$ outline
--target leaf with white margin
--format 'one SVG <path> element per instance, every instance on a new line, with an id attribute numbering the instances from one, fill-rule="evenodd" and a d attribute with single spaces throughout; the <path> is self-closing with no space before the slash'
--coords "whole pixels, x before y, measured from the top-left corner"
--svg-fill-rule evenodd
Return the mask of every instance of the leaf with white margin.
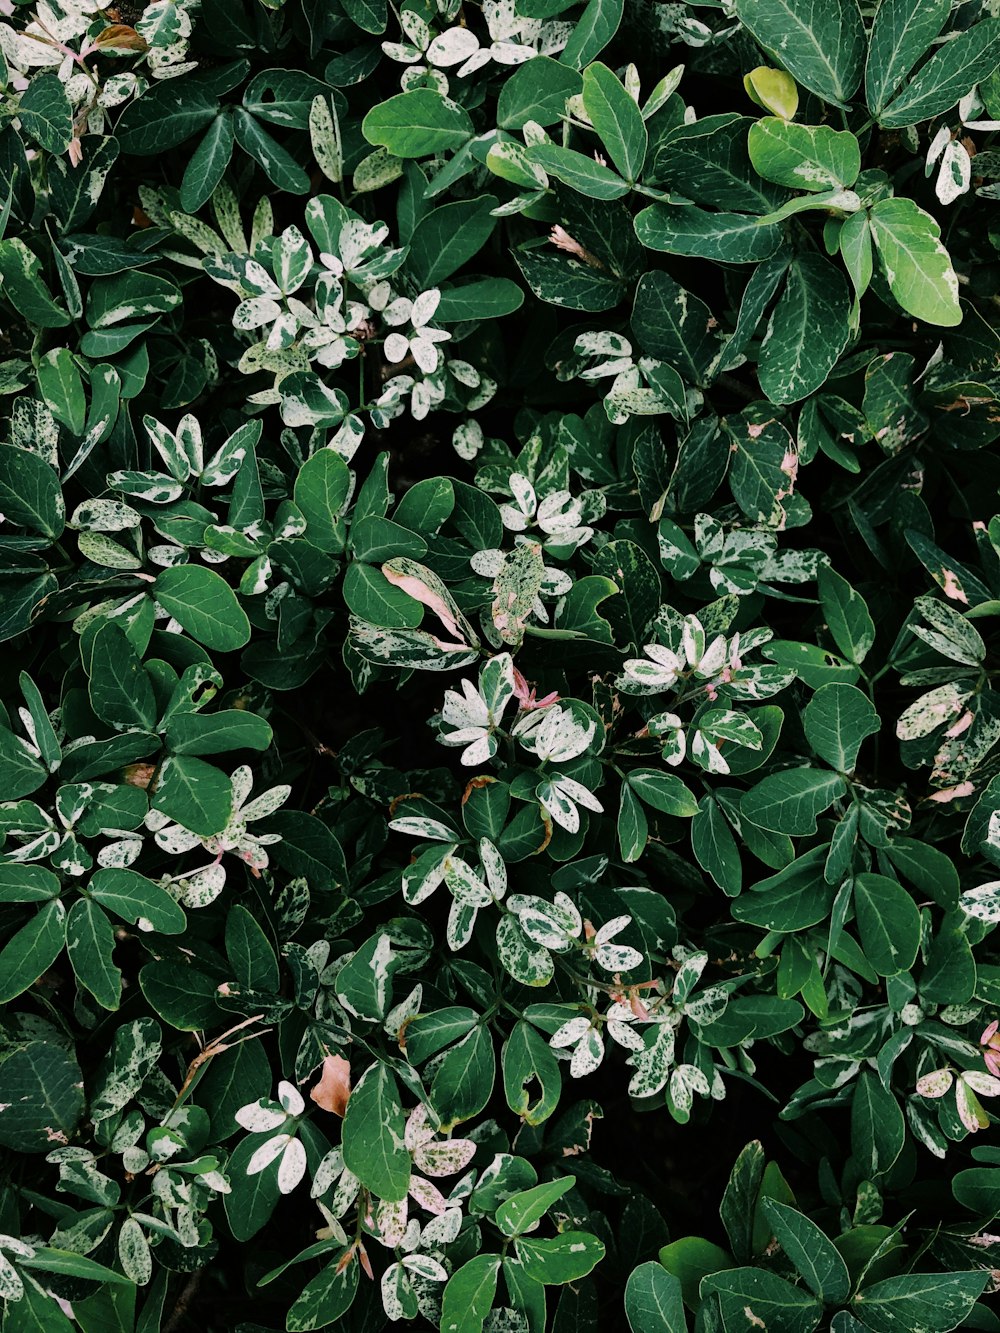
<path id="1" fill-rule="evenodd" d="M 966 915 L 987 923 L 1000 923 L 1000 881 L 992 881 L 967 891 L 960 895 L 959 906 Z"/>

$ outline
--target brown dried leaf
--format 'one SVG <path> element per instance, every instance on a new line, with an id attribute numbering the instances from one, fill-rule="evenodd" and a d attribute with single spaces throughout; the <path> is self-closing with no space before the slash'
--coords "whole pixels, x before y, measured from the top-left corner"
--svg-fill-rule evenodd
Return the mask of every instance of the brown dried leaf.
<path id="1" fill-rule="evenodd" d="M 124 51 L 132 53 L 144 53 L 148 47 L 146 40 L 132 27 L 122 24 L 112 24 L 97 35 L 93 43 L 96 49 L 104 51 L 109 50 Z"/>
<path id="2" fill-rule="evenodd" d="M 320 1080 L 310 1092 L 311 1099 L 323 1109 L 343 1118 L 351 1091 L 350 1062 L 340 1055 L 328 1055 L 324 1060 Z"/>

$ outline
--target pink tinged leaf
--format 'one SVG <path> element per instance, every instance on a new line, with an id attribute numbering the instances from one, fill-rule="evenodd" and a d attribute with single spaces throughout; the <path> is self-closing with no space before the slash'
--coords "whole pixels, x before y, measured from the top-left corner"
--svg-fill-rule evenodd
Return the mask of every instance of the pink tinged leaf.
<path id="1" fill-rule="evenodd" d="M 1000 1080 L 980 1071 L 966 1071 L 961 1076 L 962 1081 L 980 1096 L 992 1097 L 1000 1095 Z"/>
<path id="2" fill-rule="evenodd" d="M 420 1206 L 435 1215 L 443 1215 L 448 1209 L 447 1201 L 438 1189 L 428 1181 L 416 1176 L 412 1176 L 409 1188 L 409 1194 Z"/>
<path id="3" fill-rule="evenodd" d="M 350 1061 L 339 1055 L 327 1055 L 324 1060 L 320 1080 L 310 1092 L 310 1098 L 323 1109 L 343 1118 L 351 1091 L 351 1074 Z"/>
<path id="4" fill-rule="evenodd" d="M 970 1133 L 975 1133 L 981 1128 L 987 1127 L 990 1122 L 988 1116 L 977 1100 L 975 1093 L 961 1078 L 956 1086 L 956 1097 L 958 1114 L 963 1124 Z"/>
<path id="5" fill-rule="evenodd" d="M 398 587 L 409 596 L 427 607 L 438 617 L 455 640 L 464 640 L 454 615 L 444 599 L 417 576 L 394 570 L 389 563 L 382 566 L 382 572 L 389 582 Z"/>
<path id="6" fill-rule="evenodd" d="M 427 1108 L 421 1103 L 413 1109 L 407 1120 L 404 1132 L 404 1142 L 406 1147 L 411 1153 L 424 1144 L 431 1142 L 434 1137 L 434 1129 L 427 1125 Z"/>
<path id="7" fill-rule="evenodd" d="M 435 1143 L 428 1143 L 418 1146 L 413 1152 L 415 1165 L 427 1175 L 436 1178 L 456 1174 L 464 1168 L 474 1157 L 477 1145 L 469 1139 L 453 1139 Z"/>
<path id="8" fill-rule="evenodd" d="M 954 725 L 945 732 L 946 739 L 954 739 L 963 733 L 972 725 L 974 718 L 971 711 L 966 711 Z"/>
<path id="9" fill-rule="evenodd" d="M 916 1091 L 919 1095 L 931 1098 L 938 1098 L 946 1094 L 953 1082 L 953 1072 L 947 1068 L 931 1072 L 919 1079 L 916 1085 Z"/>
<path id="10" fill-rule="evenodd" d="M 945 567 L 941 570 L 940 585 L 946 596 L 967 605 L 968 598 L 958 579 L 955 572 Z"/>
<path id="11" fill-rule="evenodd" d="M 976 789 L 973 781 L 967 780 L 952 787 L 933 793 L 925 799 L 930 802 L 946 803 L 972 795 Z"/>
<path id="12" fill-rule="evenodd" d="M 380 1202 L 376 1215 L 376 1225 L 383 1244 L 393 1249 L 402 1241 L 406 1228 L 408 1212 L 408 1204 L 406 1199 L 398 1202 Z"/>

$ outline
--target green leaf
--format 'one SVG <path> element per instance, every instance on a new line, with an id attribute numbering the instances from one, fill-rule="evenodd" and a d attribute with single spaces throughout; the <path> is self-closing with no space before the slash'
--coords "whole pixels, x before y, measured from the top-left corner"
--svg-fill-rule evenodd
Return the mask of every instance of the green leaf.
<path id="1" fill-rule="evenodd" d="M 799 256 L 790 266 L 785 288 L 771 315 L 760 350 L 759 377 L 761 388 L 772 402 L 783 405 L 806 398 L 824 383 L 832 371 L 851 336 L 851 297 L 842 273 L 822 256 L 812 253 Z"/>
<path id="2" fill-rule="evenodd" d="M 661 1248 L 659 1252 L 659 1259 L 664 1268 L 680 1282 L 685 1304 L 695 1309 L 699 1308 L 699 1284 L 705 1276 L 735 1267 L 732 1256 L 715 1243 L 698 1236 L 686 1236 Z"/>
<path id="3" fill-rule="evenodd" d="M 913 965 L 920 942 L 921 928 L 919 910 L 908 892 L 895 880 L 879 874 L 866 873 L 856 876 L 854 883 L 854 902 L 862 948 L 871 966 L 881 976 L 893 976 L 906 971 Z"/>
<path id="4" fill-rule="evenodd" d="M 741 1150 L 730 1173 L 720 1207 L 720 1216 L 735 1257 L 740 1263 L 749 1262 L 756 1248 L 753 1243 L 755 1212 L 765 1170 L 766 1161 L 763 1147 L 759 1140 L 753 1140 Z"/>
<path id="5" fill-rule="evenodd" d="M 218 186 L 232 157 L 235 144 L 233 117 L 221 112 L 209 125 L 203 137 L 188 162 L 183 175 L 180 192 L 181 205 L 186 212 L 193 213 L 209 200 Z"/>
<path id="6" fill-rule="evenodd" d="M 786 201 L 788 193 L 763 180 L 753 167 L 747 151 L 748 136 L 753 124 L 752 118 L 732 113 L 701 116 L 696 122 L 676 126 L 669 135 L 658 138 L 649 165 L 649 175 L 656 184 L 704 209 L 720 209 L 737 214 L 767 214 Z"/>
<path id="7" fill-rule="evenodd" d="M 268 178 L 278 189 L 291 194 L 302 195 L 307 194 L 310 188 L 309 178 L 306 172 L 290 154 L 242 107 L 237 107 L 233 113 L 233 124 L 236 142 L 261 166 Z"/>
<path id="8" fill-rule="evenodd" d="M 0 1080 L 5 1095 L 0 1112 L 0 1144 L 18 1153 L 49 1153 L 57 1145 L 68 1143 L 83 1115 L 85 1104 L 82 1073 L 75 1057 L 60 1044 L 50 1040 L 34 1040 L 16 1048 L 0 1065 Z"/>
<path id="9" fill-rule="evenodd" d="M 894 837 L 885 851 L 885 855 L 899 873 L 922 893 L 930 896 L 947 911 L 952 911 L 959 906 L 960 877 L 952 859 L 938 848 L 914 839 Z"/>
<path id="10" fill-rule="evenodd" d="M 636 214 L 634 224 L 637 237 L 646 248 L 658 251 L 713 260 L 724 263 L 754 263 L 767 259 L 776 252 L 782 243 L 782 229 L 776 224 L 763 224 L 755 217 L 747 214 L 709 211 L 699 208 L 653 204 Z"/>
<path id="11" fill-rule="evenodd" d="M 0 509 L 7 521 L 48 537 L 53 541 L 58 540 L 64 530 L 65 510 L 58 475 L 38 454 L 8 445 L 0 445 Z"/>
<path id="12" fill-rule="evenodd" d="M 386 148 L 393 156 L 406 159 L 423 157 L 462 147 L 474 132 L 472 121 L 463 107 L 430 89 L 417 89 L 393 96 L 373 107 L 365 116 L 362 126 L 362 134 L 369 143 Z"/>
<path id="13" fill-rule="evenodd" d="M 123 631 L 115 624 L 108 622 L 98 628 L 91 645 L 89 690 L 91 705 L 98 717 L 116 727 L 155 730 L 158 710 L 150 678 Z"/>
<path id="14" fill-rule="evenodd" d="M 389 581 L 380 570 L 355 560 L 348 566 L 343 585 L 344 600 L 349 609 L 370 624 L 390 628 L 413 628 L 420 624 L 423 614 L 420 603 L 407 595 L 405 591 Z"/>
<path id="15" fill-rule="evenodd" d="M 582 93 L 582 80 L 577 71 L 545 55 L 536 55 L 532 60 L 514 69 L 501 88 L 497 106 L 497 124 L 504 129 L 515 132 L 521 130 L 529 120 L 544 127 L 555 123 L 567 115 L 567 100 Z"/>
<path id="16" fill-rule="evenodd" d="M 183 85 L 170 80 L 155 83 L 126 109 L 116 127 L 116 136 L 124 153 L 142 156 L 153 156 L 176 146 L 208 126 L 219 111 L 219 101 L 207 91 L 190 84 Z"/>
<path id="17" fill-rule="evenodd" d="M 878 732 L 880 725 L 878 714 L 868 697 L 853 685 L 832 683 L 818 689 L 803 713 L 803 727 L 807 738 L 817 754 L 840 773 L 852 773 L 856 767 L 859 750 L 865 738 Z"/>
<path id="18" fill-rule="evenodd" d="M 236 979 L 242 987 L 266 993 L 277 993 L 280 985 L 280 971 L 273 947 L 263 929 L 251 912 L 241 904 L 235 904 L 227 914 L 225 934 L 226 954 L 235 971 Z"/>
<path id="19" fill-rule="evenodd" d="M 180 712 L 171 714 L 166 730 L 166 738 L 172 752 L 176 754 L 204 755 L 225 753 L 240 749 L 267 750 L 272 738 L 271 726 L 263 718 L 244 709 L 223 709 L 209 714 L 193 712 Z"/>
<path id="20" fill-rule="evenodd" d="M 182 1031 L 196 1031 L 212 1028 L 219 1018 L 219 1010 L 216 1004 L 217 982 L 189 965 L 160 960 L 146 964 L 139 973 L 139 982 L 142 993 L 152 1010 L 172 1027 Z"/>
<path id="21" fill-rule="evenodd" d="M 626 1283 L 624 1300 L 626 1317 L 632 1333 L 687 1333 L 680 1281 L 659 1263 L 647 1262 L 641 1264 L 631 1272 Z"/>
<path id="22" fill-rule="evenodd" d="M 558 1285 L 577 1281 L 588 1274 L 605 1256 L 605 1245 L 596 1237 L 586 1232 L 566 1231 L 551 1240 L 520 1236 L 515 1240 L 516 1253 L 527 1274 L 546 1285 Z"/>
<path id="23" fill-rule="evenodd" d="M 87 319 L 91 329 L 105 329 L 128 322 L 129 328 L 136 319 L 169 312 L 181 304 L 182 296 L 179 288 L 167 279 L 154 274 L 133 271 L 96 279 L 91 285 L 87 300 Z"/>
<path id="24" fill-rule="evenodd" d="M 98 204 L 109 174 L 120 154 L 118 138 L 87 133 L 79 142 L 82 158 L 81 163 L 75 167 L 61 160 L 52 164 L 56 169 L 50 172 L 48 181 L 53 207 L 66 233 L 73 233 L 89 219 Z M 112 252 L 125 257 L 124 267 L 133 263 L 140 266 L 150 258 L 111 241 Z M 85 239 L 99 252 L 112 238 L 102 238 L 92 234 Z M 74 272 L 87 272 L 80 262 L 73 263 Z M 75 236 L 73 248 L 83 238 Z"/>
<path id="25" fill-rule="evenodd" d="M 796 461 L 791 439 L 785 427 L 778 422 L 754 425 L 741 418 L 729 428 L 732 453 L 730 463 L 729 481 L 733 496 L 744 513 L 751 521 L 779 529 L 783 527 L 787 518 L 784 502 L 793 492 Z"/>
<path id="26" fill-rule="evenodd" d="M 533 1229 L 552 1205 L 575 1185 L 575 1177 L 570 1175 L 561 1177 L 513 1195 L 498 1208 L 495 1215 L 498 1227 L 508 1237 L 516 1236 Z"/>
<path id="27" fill-rule="evenodd" d="M 547 1042 L 527 1022 L 519 1021 L 514 1026 L 503 1048 L 501 1062 L 505 1095 L 509 1108 L 529 1125 L 543 1124 L 555 1110 L 561 1091 L 561 1074 L 557 1060 Z"/>
<path id="28" fill-rule="evenodd" d="M 937 116 L 949 110 L 977 84 L 984 80 L 1000 66 L 1000 19 L 989 18 L 960 33 L 943 44 L 880 113 L 879 121 L 886 128 L 902 128 Z"/>
<path id="29" fill-rule="evenodd" d="M 755 884 L 752 893 L 742 895 L 730 908 L 736 919 L 773 931 L 790 932 L 805 929 L 826 919 L 829 915 L 834 893 L 833 886 L 822 882 L 822 871 L 827 849 L 823 847 L 812 851 L 797 859 L 776 874 Z"/>
<path id="30" fill-rule="evenodd" d="M 854 1155 L 863 1177 L 874 1180 L 890 1171 L 903 1149 L 906 1139 L 906 1129 L 902 1112 L 894 1095 L 883 1086 L 875 1074 L 865 1069 L 860 1075 L 854 1089 L 851 1108 L 851 1143 Z"/>
<path id="31" fill-rule="evenodd" d="M 990 1275 L 983 1271 L 912 1274 L 886 1278 L 865 1288 L 855 1296 L 852 1305 L 867 1328 L 876 1333 L 909 1333 L 917 1328 L 931 1333 L 947 1333 L 961 1324 L 969 1316 L 976 1301 L 983 1294 Z"/>
<path id="32" fill-rule="evenodd" d="M 30 1259 L 21 1260 L 24 1267 L 66 1276 L 127 1286 L 132 1285 L 129 1278 L 82 1254 L 67 1250 L 48 1246 L 38 1246 Z"/>
<path id="33" fill-rule="evenodd" d="M 789 188 L 816 192 L 853 186 L 861 169 L 860 145 L 854 135 L 847 131 L 836 131 L 827 126 L 804 126 L 775 117 L 764 117 L 750 126 L 748 148 L 750 159 L 758 173 L 766 179 Z"/>
<path id="34" fill-rule="evenodd" d="M 361 1264 L 356 1254 L 341 1270 L 339 1265 L 342 1256 L 338 1256 L 307 1284 L 288 1311 L 286 1319 L 286 1329 L 291 1333 L 298 1333 L 327 1326 L 345 1315 L 353 1303 L 358 1287 Z"/>
<path id="35" fill-rule="evenodd" d="M 62 347 L 48 351 L 39 361 L 37 371 L 39 388 L 51 413 L 75 435 L 83 434 L 86 415 L 86 402 L 81 375 L 72 354 L 68 348 Z"/>
<path id="36" fill-rule="evenodd" d="M 736 0 L 736 14 L 762 48 L 799 83 L 826 101 L 843 106 L 851 99 L 860 82 L 866 47 L 865 32 L 856 0 Z"/>
<path id="37" fill-rule="evenodd" d="M 623 299 L 626 289 L 624 283 L 603 269 L 596 269 L 575 259 L 536 250 L 523 250 L 514 251 L 514 257 L 533 294 L 541 301 L 568 309 L 595 313 L 612 309 Z"/>
<path id="38" fill-rule="evenodd" d="M 336 991 L 338 998 L 351 1012 L 366 1020 L 372 1021 L 384 1018 L 388 1007 L 392 975 L 399 963 L 394 961 L 389 937 L 381 933 L 373 936 L 358 949 L 337 974 Z"/>
<path id="39" fill-rule="evenodd" d="M 149 922 L 153 929 L 166 934 L 178 934 L 184 931 L 187 922 L 183 910 L 163 887 L 129 868 L 98 868 L 88 883 L 88 894 L 97 902 L 131 924 L 141 921 Z"/>
<path id="40" fill-rule="evenodd" d="M 377 34 L 384 32 L 387 25 L 387 0 L 343 0 L 343 7 L 348 16 L 359 28 L 368 33 Z"/>
<path id="41" fill-rule="evenodd" d="M 22 864 L 6 861 L 0 861 L 0 903 L 27 902 L 43 902 L 59 896 L 61 886 L 58 877 L 49 870 L 41 866 L 33 864 Z"/>
<path id="42" fill-rule="evenodd" d="M 485 320 L 499 318 L 516 311 L 524 304 L 524 293 L 520 286 L 510 278 L 489 278 L 480 280 L 462 281 L 442 290 L 435 318 L 446 324 L 470 320 Z"/>
<path id="43" fill-rule="evenodd" d="M 787 1257 L 801 1275 L 811 1291 L 826 1304 L 842 1305 L 850 1295 L 852 1283 L 846 1264 L 833 1243 L 815 1223 L 793 1208 L 774 1200 L 764 1198 L 761 1205 L 775 1236 Z"/>
<path id="44" fill-rule="evenodd" d="M 643 274 L 636 289 L 631 321 L 633 330 L 644 352 L 675 367 L 690 384 L 702 384 L 720 349 L 720 343 L 713 333 L 713 320 L 709 308 L 695 296 L 683 288 L 662 270 L 653 270 Z"/>
<path id="45" fill-rule="evenodd" d="M 852 663 L 861 664 L 874 644 L 875 626 L 863 597 L 827 563 L 818 566 L 817 585 L 823 613 L 837 648 Z"/>
<path id="46" fill-rule="evenodd" d="M 244 647 L 250 640 L 250 624 L 232 589 L 218 573 L 203 566 L 188 564 L 174 566 L 160 572 L 153 589 L 156 600 L 195 640 L 211 649 L 225 652 Z"/>
<path id="47" fill-rule="evenodd" d="M 972 1000 L 978 980 L 975 958 L 959 914 L 955 913 L 953 917 L 944 921 L 936 932 L 928 953 L 926 963 L 920 975 L 920 995 L 933 1004 L 965 1004 Z"/>
<path id="48" fill-rule="evenodd" d="M 391 1072 L 380 1062 L 368 1069 L 351 1092 L 343 1124 L 342 1142 L 345 1163 L 358 1179 L 379 1198 L 388 1201 L 400 1201 L 406 1197 L 411 1171 L 410 1154 L 404 1144 L 404 1117 L 395 1080 Z"/>
<path id="49" fill-rule="evenodd" d="M 940 241 L 940 228 L 936 221 L 908 198 L 892 198 L 876 202 L 869 215 L 873 239 L 892 294 L 906 312 L 930 324 L 951 327 L 961 323 L 958 283 L 948 252 Z"/>
<path id="50" fill-rule="evenodd" d="M 973 1212 L 983 1215 L 991 1214 L 995 1217 L 1000 1199 L 1000 1170 L 993 1168 L 971 1168 L 959 1172 L 952 1178 L 952 1192 L 956 1200 L 964 1207 Z"/>
<path id="51" fill-rule="evenodd" d="M 25 1286 L 23 1295 L 17 1303 L 7 1301 L 3 1319 L 4 1333 L 75 1333 L 77 1325 L 70 1322 L 51 1295 L 38 1286 L 30 1283 Z"/>
<path id="52" fill-rule="evenodd" d="M 277 1181 L 279 1161 L 275 1160 L 261 1171 L 251 1175 L 247 1175 L 247 1168 L 254 1153 L 266 1140 L 266 1135 L 248 1135 L 237 1145 L 227 1165 L 227 1177 L 230 1182 L 231 1192 L 222 1196 L 230 1231 L 237 1242 L 246 1242 L 253 1238 L 268 1222 L 281 1196 Z"/>
<path id="53" fill-rule="evenodd" d="M 576 70 L 582 69 L 599 55 L 617 33 L 624 11 L 624 0 L 589 0 L 562 52 L 560 59 L 562 63 Z"/>
<path id="54" fill-rule="evenodd" d="M 47 903 L 37 911 L 30 921 L 11 936 L 0 953 L 0 1004 L 6 1004 L 30 988 L 54 962 L 64 946 L 66 933 L 66 909 L 57 898 Z"/>
<path id="55" fill-rule="evenodd" d="M 422 291 L 437 285 L 451 276 L 481 250 L 489 239 L 497 223 L 492 211 L 499 203 L 495 196 L 487 194 L 470 200 L 459 200 L 431 210 L 420 219 L 410 239 L 408 262 L 409 269 Z M 437 317 L 442 318 L 439 307 Z"/>
<path id="56" fill-rule="evenodd" d="M 13 733 L 0 726 L 0 787 L 5 799 L 12 801 L 31 794 L 41 787 L 48 777 L 45 767 L 31 755 L 24 744 Z"/>
<path id="57" fill-rule="evenodd" d="M 881 0 L 873 24 L 865 74 L 865 95 L 869 108 L 877 117 L 916 63 L 926 52 L 942 30 L 951 10 L 950 0 L 924 0 L 919 4 L 913 4 L 908 0 Z"/>
<path id="58" fill-rule="evenodd" d="M 113 961 L 114 930 L 107 916 L 95 902 L 82 898 L 74 903 L 68 915 L 66 926 L 66 943 L 68 955 L 78 983 L 91 994 L 103 1008 L 113 1011 L 119 1007 L 122 987 L 122 974 Z"/>
<path id="59" fill-rule="evenodd" d="M 760 827 L 775 832 L 798 836 L 816 833 L 816 817 L 846 792 L 844 780 L 836 773 L 805 768 L 776 772 L 763 779 L 743 797 L 740 807 L 741 814 Z"/>
<path id="60" fill-rule="evenodd" d="M 711 1274 L 704 1279 L 701 1288 L 702 1300 L 711 1293 L 717 1296 L 725 1327 L 752 1327 L 757 1319 L 768 1329 L 780 1329 L 782 1333 L 810 1333 L 819 1325 L 823 1307 L 809 1294 L 775 1274 L 760 1268 L 744 1267 Z"/>
<path id="61" fill-rule="evenodd" d="M 251 79 L 243 94 L 243 107 L 255 118 L 280 127 L 304 131 L 309 129 L 309 119 L 313 98 L 330 94 L 330 86 L 299 69 L 278 67 L 262 70 Z"/>
<path id="62" fill-rule="evenodd" d="M 351 474 L 343 460 L 333 449 L 321 449 L 304 463 L 297 476 L 294 488 L 294 501 L 306 519 L 308 541 L 321 550 L 336 553 L 343 550 L 344 538 L 341 521 L 351 484 Z"/>
<path id="63" fill-rule="evenodd" d="M 583 86 L 582 97 L 585 110 L 594 129 L 615 166 L 628 182 L 633 183 L 639 179 L 646 156 L 648 137 L 646 127 L 636 102 L 611 70 L 598 61 L 587 66 L 583 73 Z"/>
<path id="64" fill-rule="evenodd" d="M 482 1023 L 445 1053 L 436 1067 L 429 1093 L 429 1099 L 446 1132 L 459 1123 L 473 1118 L 485 1107 L 492 1093 L 495 1077 L 495 1057 L 490 1029 Z"/>
<path id="65" fill-rule="evenodd" d="M 648 821 L 641 803 L 627 784 L 622 784 L 619 812 L 617 824 L 617 833 L 622 859 L 627 863 L 632 863 L 638 860 L 646 846 L 648 835 Z"/>
<path id="66" fill-rule="evenodd" d="M 41 276 L 41 268 L 37 256 L 17 237 L 0 241 L 0 297 L 13 306 L 22 318 L 41 328 L 57 328 L 67 325 L 71 318 L 69 313 L 55 302 L 49 289 Z"/>
<path id="67" fill-rule="evenodd" d="M 444 1291 L 440 1327 L 441 1333 L 481 1333 L 486 1319 L 492 1307 L 496 1292 L 501 1256 L 496 1254 L 480 1254 L 469 1260 L 452 1274 Z"/>
<path id="68" fill-rule="evenodd" d="M 23 130 L 42 148 L 55 155 L 60 155 L 68 149 L 73 133 L 73 108 L 57 73 L 41 73 L 32 78 L 20 99 L 16 112 Z"/>
<path id="69" fill-rule="evenodd" d="M 698 801 L 684 782 L 674 774 L 653 769 L 637 769 L 630 772 L 627 777 L 628 787 L 646 804 L 660 812 L 677 817 L 690 818 L 698 813 Z"/>
<path id="70" fill-rule="evenodd" d="M 225 828 L 232 812 L 232 785 L 227 775 L 211 765 L 193 756 L 171 755 L 163 761 L 159 771 L 157 786 L 153 801 L 153 808 L 169 816 L 184 827 L 203 837 L 210 837 Z"/>

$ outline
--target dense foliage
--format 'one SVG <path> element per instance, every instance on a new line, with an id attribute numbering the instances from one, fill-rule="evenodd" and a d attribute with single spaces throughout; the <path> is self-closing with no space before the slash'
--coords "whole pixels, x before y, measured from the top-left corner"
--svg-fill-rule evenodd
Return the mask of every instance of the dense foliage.
<path id="1" fill-rule="evenodd" d="M 1000 1151 L 990 1099 L 1000 1094 L 1000 515 L 1000 213 L 1000 18 L 993 0 L 403 0 L 4 0 L 0 5 L 0 992 L 0 1295 L 3 1333 L 376 1332 L 397 1322 L 454 1333 L 749 1333 L 998 1330 Z"/>

